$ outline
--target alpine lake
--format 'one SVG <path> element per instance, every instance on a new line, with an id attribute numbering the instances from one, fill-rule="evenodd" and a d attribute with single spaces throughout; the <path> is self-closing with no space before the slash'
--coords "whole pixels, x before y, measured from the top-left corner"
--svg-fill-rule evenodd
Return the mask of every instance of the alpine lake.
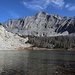
<path id="1" fill-rule="evenodd" d="M 42 50 L 33 50 L 35 51 L 31 50 L 14 50 L 16 51 L 12 50 L 11 51 L 5 50 L 7 51 L 0 51 L 0 75 L 75 75 L 75 51 L 59 50 L 49 50 L 51 51 L 46 50 L 40 51 Z"/>

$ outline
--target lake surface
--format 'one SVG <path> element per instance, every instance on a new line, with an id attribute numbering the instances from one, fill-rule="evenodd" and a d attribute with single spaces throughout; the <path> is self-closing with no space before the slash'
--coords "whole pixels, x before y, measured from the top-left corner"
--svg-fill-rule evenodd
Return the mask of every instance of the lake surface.
<path id="1" fill-rule="evenodd" d="M 21 50 L 17 51 L 0 51 L 0 75 L 67 75 L 71 74 L 69 75 L 73 75 L 74 74 L 75 75 L 75 52 L 73 51 L 67 51 L 65 50 L 61 51 L 57 50 L 53 51 L 38 51 L 24 50 Z M 69 73 L 69 74 L 66 74 L 67 73 L 69 72 Z M 63 74 L 64 71 L 65 74 Z M 73 73 L 70 74 L 70 73 L 71 72 Z"/>

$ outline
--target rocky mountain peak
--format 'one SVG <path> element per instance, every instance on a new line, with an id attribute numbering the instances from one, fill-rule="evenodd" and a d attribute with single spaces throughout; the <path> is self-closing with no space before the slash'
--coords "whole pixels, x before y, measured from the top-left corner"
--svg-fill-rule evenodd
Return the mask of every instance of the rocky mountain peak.
<path id="1" fill-rule="evenodd" d="M 44 15 L 48 14 L 46 12 L 42 11 L 41 11 L 36 14 L 41 15 L 43 14 Z"/>
<path id="2" fill-rule="evenodd" d="M 53 36 L 61 34 L 65 35 L 64 33 L 66 32 L 70 34 L 73 33 L 75 33 L 75 18 L 65 17 L 67 16 L 62 17 L 56 14 L 49 14 L 43 11 L 41 11 L 36 14 L 36 15 L 24 17 L 25 18 L 21 18 L 14 20 L 9 20 L 5 22 L 2 23 L 3 26 L 9 31 L 13 33 L 15 33 L 23 35 L 28 35 L 43 36 Z M 69 34 L 65 34 L 67 35 Z"/>
<path id="3" fill-rule="evenodd" d="M 48 14 L 46 12 L 42 11 L 38 12 L 35 16 L 42 17 L 46 16 Z"/>

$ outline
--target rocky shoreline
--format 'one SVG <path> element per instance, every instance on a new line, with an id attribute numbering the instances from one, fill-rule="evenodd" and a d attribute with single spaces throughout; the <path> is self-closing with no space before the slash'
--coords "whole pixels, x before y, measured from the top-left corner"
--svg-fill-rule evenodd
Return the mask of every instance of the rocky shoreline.
<path id="1" fill-rule="evenodd" d="M 59 48 L 53 49 L 48 48 L 44 48 L 34 47 L 18 47 L 20 48 L 16 48 L 16 50 L 66 50 L 71 51 L 75 51 L 75 47 L 73 50 L 73 48 L 67 49 L 61 48 L 63 49 Z"/>
<path id="2" fill-rule="evenodd" d="M 34 75 L 35 72 L 37 72 L 34 70 L 33 72 L 31 69 L 30 70 L 23 71 L 23 70 L 13 70 L 12 68 L 11 70 L 7 70 L 0 73 L 0 75 Z M 53 71 L 53 73 L 51 75 L 75 75 L 75 69 L 72 68 L 64 68 L 65 67 L 57 68 L 55 71 Z M 43 73 L 45 73 L 44 75 L 50 75 L 46 73 L 46 70 Z M 43 75 L 43 74 L 40 74 Z M 41 72 L 42 73 L 42 72 Z"/>

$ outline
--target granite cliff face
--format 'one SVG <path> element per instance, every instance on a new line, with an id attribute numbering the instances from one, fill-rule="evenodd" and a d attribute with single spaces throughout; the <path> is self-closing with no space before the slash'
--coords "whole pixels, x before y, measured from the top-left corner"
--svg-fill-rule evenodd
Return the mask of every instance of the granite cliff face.
<path id="1" fill-rule="evenodd" d="M 58 48 L 63 48 L 67 49 L 74 48 L 75 50 L 75 38 L 74 40 L 75 36 L 75 17 L 72 18 L 68 17 L 62 17 L 58 15 L 51 14 L 51 15 L 45 12 L 42 11 L 32 16 L 29 16 L 17 19 L 11 19 L 5 22 L 1 23 L 0 24 L 0 50 L 3 49 L 3 50 L 5 49 L 12 50 L 10 49 L 22 48 L 22 49 L 27 47 L 31 47 L 32 45 L 36 47 L 51 48 L 49 49 Z M 29 43 L 31 44 L 26 44 L 25 42 Z M 63 36 L 63 37 L 61 36 L 62 34 Z M 46 37 L 44 37 L 44 36 L 48 36 Z M 41 36 L 42 36 L 43 36 L 42 38 Z M 69 36 L 66 36 L 67 35 Z"/>
<path id="2" fill-rule="evenodd" d="M 42 36 L 52 36 L 67 35 L 73 33 L 75 33 L 75 18 L 66 17 L 62 17 L 58 15 L 52 14 L 51 15 L 45 12 L 42 11 L 36 14 L 37 15 L 29 16 L 17 19 L 13 20 L 15 19 L 11 19 L 7 21 L 2 23 L 2 24 L 6 29 L 6 30 L 11 32 L 16 33 L 23 35 L 27 35 Z"/>
<path id="3" fill-rule="evenodd" d="M 30 47 L 32 45 L 24 43 L 28 41 L 28 40 L 27 36 L 26 38 L 23 38 L 17 35 L 7 31 L 6 30 L 1 24 L 0 26 L 0 50 L 17 50 L 17 48 L 22 47 Z"/>

